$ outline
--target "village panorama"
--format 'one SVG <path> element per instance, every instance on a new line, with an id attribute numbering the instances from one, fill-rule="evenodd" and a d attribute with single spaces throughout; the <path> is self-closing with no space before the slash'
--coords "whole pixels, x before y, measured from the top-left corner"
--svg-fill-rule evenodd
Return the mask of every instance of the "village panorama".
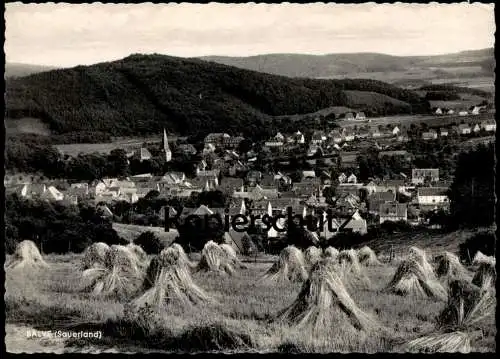
<path id="1" fill-rule="evenodd" d="M 126 5 L 6 4 L 6 84 L 4 192 L 6 350 L 21 353 L 239 353 L 426 352 L 492 353 L 496 352 L 495 117 L 493 6 L 483 4 L 427 5 L 363 5 L 312 4 L 308 5 L 137 4 Z M 341 19 L 376 16 L 385 21 L 354 28 Z M 214 17 L 234 18 L 243 14 L 248 20 L 240 23 L 214 24 Z M 269 23 L 280 30 L 257 40 Z M 447 27 L 432 19 L 451 19 Z M 199 23 L 199 28 L 187 28 L 184 23 Z M 320 54 L 307 44 L 324 48 Z M 327 20 L 327 12 L 339 22 Z"/>

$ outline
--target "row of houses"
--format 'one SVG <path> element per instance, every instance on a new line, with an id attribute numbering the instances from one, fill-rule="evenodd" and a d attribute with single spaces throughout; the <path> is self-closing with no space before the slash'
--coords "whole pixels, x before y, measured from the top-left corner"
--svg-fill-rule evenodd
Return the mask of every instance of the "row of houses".
<path id="1" fill-rule="evenodd" d="M 496 132 L 496 123 L 493 121 L 484 121 L 479 124 L 470 125 L 468 124 L 461 124 L 457 126 L 453 126 L 450 131 L 448 128 L 442 128 L 438 131 L 434 129 L 430 129 L 422 133 L 422 139 L 427 140 L 431 140 L 436 139 L 439 137 L 446 137 L 453 133 L 459 135 L 468 135 L 472 133 L 478 133 L 482 131 L 489 132 L 491 133 Z"/>
<path id="2" fill-rule="evenodd" d="M 463 109 L 456 112 L 452 109 L 450 109 L 438 107 L 434 109 L 434 114 L 437 115 L 453 115 L 458 114 L 459 116 L 478 115 L 487 111 L 487 107 L 485 106 L 472 106 L 467 110 Z"/>

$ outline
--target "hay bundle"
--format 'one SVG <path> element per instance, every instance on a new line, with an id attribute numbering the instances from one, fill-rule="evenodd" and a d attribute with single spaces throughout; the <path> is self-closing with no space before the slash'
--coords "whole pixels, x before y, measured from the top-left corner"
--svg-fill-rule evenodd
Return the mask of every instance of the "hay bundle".
<path id="1" fill-rule="evenodd" d="M 146 267 L 148 258 L 147 253 L 139 246 L 135 244 L 131 243 L 130 243 L 125 247 L 127 248 L 136 256 L 137 260 L 137 261 L 141 267 Z"/>
<path id="2" fill-rule="evenodd" d="M 358 257 L 360 264 L 364 265 L 365 266 L 375 266 L 383 264 L 378 260 L 377 256 L 373 250 L 367 246 L 363 246 L 358 252 Z"/>
<path id="3" fill-rule="evenodd" d="M 488 263 L 493 264 L 494 267 L 496 263 L 496 261 L 495 257 L 491 256 L 487 256 L 482 253 L 483 252 L 477 251 L 473 259 L 472 264 L 475 265 L 479 265 L 482 263 Z"/>
<path id="4" fill-rule="evenodd" d="M 153 284 L 144 294 L 131 302 L 130 307 L 132 311 L 137 313 L 140 309 L 148 308 L 157 314 L 165 313 L 165 307 L 173 304 L 177 304 L 183 307 L 189 307 L 210 301 L 211 299 L 206 293 L 193 282 L 189 268 L 186 263 L 181 252 L 177 247 L 170 247 L 165 249 L 156 257 L 150 262 L 155 264 L 155 268 L 151 270 L 151 274 L 156 271 Z"/>
<path id="5" fill-rule="evenodd" d="M 434 279 L 428 277 L 426 272 L 417 260 L 413 259 L 407 259 L 400 264 L 395 273 L 392 279 L 385 289 L 385 291 L 404 296 L 411 295 L 424 298 L 428 297 L 440 300 L 446 300 L 446 292 L 442 285 Z"/>
<path id="6" fill-rule="evenodd" d="M 450 279 L 458 279 L 462 278 L 466 279 L 470 279 L 470 276 L 468 272 L 462 265 L 458 257 L 452 253 L 446 251 L 442 254 L 438 255 L 435 259 L 437 264 L 436 273 L 438 277 L 447 277 Z"/>
<path id="7" fill-rule="evenodd" d="M 104 267 L 107 254 L 110 250 L 110 247 L 105 243 L 101 242 L 97 242 L 92 244 L 85 250 L 81 263 L 81 269 L 84 270 L 94 267 Z"/>
<path id="8" fill-rule="evenodd" d="M 341 250 L 337 258 L 337 265 L 331 266 L 330 265 L 330 269 L 337 272 L 340 277 L 345 285 L 351 290 L 362 288 L 367 289 L 371 287 L 371 283 L 369 279 L 366 275 L 361 266 L 358 259 L 358 255 L 357 251 L 353 249 L 347 250 Z"/>
<path id="9" fill-rule="evenodd" d="M 304 257 L 306 265 L 310 268 L 315 264 L 321 260 L 322 256 L 322 251 L 320 248 L 313 246 L 309 246 L 304 253 Z"/>
<path id="10" fill-rule="evenodd" d="M 224 250 L 224 251 L 226 255 L 229 262 L 233 267 L 246 268 L 246 266 L 242 263 L 238 257 L 236 252 L 232 246 L 226 243 L 224 243 L 219 246 Z"/>
<path id="11" fill-rule="evenodd" d="M 479 325 L 488 317 L 494 318 L 496 302 L 495 297 L 478 287 L 463 280 L 452 280 L 449 286 L 449 293 L 447 305 L 438 317 L 436 326 L 438 333 L 425 336 L 414 340 L 406 344 L 404 348 L 409 351 L 430 352 L 459 352 L 468 353 L 471 349 L 471 341 L 477 337 L 483 335 Z"/>
<path id="12" fill-rule="evenodd" d="M 198 270 L 201 271 L 215 271 L 213 272 L 232 274 L 234 273 L 234 269 L 233 264 L 230 258 L 225 250 L 219 245 L 213 241 L 208 241 L 205 245 L 202 251 L 201 256 L 200 262 L 198 264 Z"/>
<path id="13" fill-rule="evenodd" d="M 495 264 L 491 262 L 482 262 L 476 272 L 472 280 L 472 283 L 477 286 L 484 290 L 495 290 L 496 275 L 496 271 Z"/>
<path id="14" fill-rule="evenodd" d="M 275 321 L 291 325 L 303 335 L 307 335 L 310 341 L 325 340 L 330 341 L 337 336 L 332 331 L 353 333 L 351 335 L 358 335 L 362 332 L 368 332 L 379 327 L 374 319 L 358 307 L 345 288 L 340 277 L 329 269 L 328 261 L 321 261 L 314 265 L 309 276 L 297 298 L 291 305 L 277 314 Z"/>
<path id="15" fill-rule="evenodd" d="M 10 260 L 6 265 L 6 269 L 11 270 L 16 269 L 21 269 L 36 270 L 50 267 L 45 261 L 41 255 L 35 243 L 29 240 L 25 240 L 17 244 L 16 249 Z"/>
<path id="16" fill-rule="evenodd" d="M 432 266 L 429 262 L 425 251 L 416 247 L 410 247 L 409 252 L 409 259 L 411 259 L 416 260 L 418 264 L 419 263 L 427 277 L 430 278 L 434 278 L 436 277 Z"/>
<path id="17" fill-rule="evenodd" d="M 191 261 L 181 245 L 177 243 L 173 243 L 170 247 L 174 248 L 179 254 L 180 258 L 180 260 L 190 268 L 195 268 L 196 266 L 196 264 L 192 262 Z"/>
<path id="18" fill-rule="evenodd" d="M 280 252 L 278 261 L 265 273 L 261 280 L 272 282 L 279 282 L 290 281 L 294 282 L 299 281 L 303 281 L 307 279 L 308 275 L 305 264 L 305 259 L 303 254 L 299 249 L 294 246 L 288 246 Z"/>
<path id="19" fill-rule="evenodd" d="M 339 265 L 343 272 L 348 273 L 352 273 L 358 275 L 362 272 L 357 253 L 355 249 L 341 250 L 337 258 Z"/>
<path id="20" fill-rule="evenodd" d="M 140 286 L 142 278 L 142 273 L 138 265 L 136 256 L 125 246 L 116 245 L 112 245 L 106 256 L 102 267 L 98 266 L 87 269 L 82 274 L 82 290 L 97 295 L 109 296 L 126 297 L 136 292 Z"/>
<path id="21" fill-rule="evenodd" d="M 324 257 L 329 260 L 334 261 L 336 261 L 339 254 L 339 251 L 335 248 L 330 246 L 326 248 L 324 252 Z"/>

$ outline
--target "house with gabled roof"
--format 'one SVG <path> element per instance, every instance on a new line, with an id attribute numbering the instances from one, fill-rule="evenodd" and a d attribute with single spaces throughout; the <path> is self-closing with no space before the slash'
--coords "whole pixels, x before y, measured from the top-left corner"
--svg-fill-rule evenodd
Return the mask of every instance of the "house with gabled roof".
<path id="1" fill-rule="evenodd" d="M 469 125 L 467 124 L 460 124 L 458 127 L 459 134 L 462 135 L 466 135 L 471 133 L 471 129 Z"/>
<path id="2" fill-rule="evenodd" d="M 353 120 L 355 119 L 353 113 L 351 112 L 347 112 L 345 115 L 344 120 Z"/>
<path id="3" fill-rule="evenodd" d="M 361 111 L 362 112 L 357 112 L 356 115 L 355 119 L 358 120 L 365 120 L 366 118 L 366 117 L 365 113 Z"/>
<path id="4" fill-rule="evenodd" d="M 412 169 L 412 183 L 415 184 L 422 184 L 426 182 L 435 182 L 439 181 L 439 169 L 425 169 L 416 168 Z"/>
<path id="5" fill-rule="evenodd" d="M 373 214 L 378 214 L 381 205 L 385 203 L 395 202 L 396 198 L 396 192 L 391 192 L 387 191 L 385 192 L 376 192 L 369 195 L 367 199 L 367 204 L 369 212 Z"/>
<path id="6" fill-rule="evenodd" d="M 440 128 L 440 136 L 443 137 L 447 137 L 449 134 L 449 132 L 447 128 Z"/>
<path id="7" fill-rule="evenodd" d="M 342 223 L 341 228 L 340 226 L 339 231 L 358 233 L 362 235 L 366 234 L 367 232 L 367 223 L 365 219 L 363 219 L 359 213 L 359 211 L 355 211 L 346 221 Z"/>
<path id="8" fill-rule="evenodd" d="M 381 224 L 387 221 L 397 222 L 400 221 L 407 221 L 408 217 L 408 209 L 406 203 L 389 202 L 387 203 L 380 204 L 379 213 L 379 223 Z"/>

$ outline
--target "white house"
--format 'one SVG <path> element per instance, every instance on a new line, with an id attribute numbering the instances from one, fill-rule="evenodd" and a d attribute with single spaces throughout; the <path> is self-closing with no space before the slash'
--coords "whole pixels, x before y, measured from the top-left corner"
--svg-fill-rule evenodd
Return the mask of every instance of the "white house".
<path id="1" fill-rule="evenodd" d="M 418 204 L 427 206 L 432 205 L 437 205 L 448 204 L 449 200 L 447 193 L 448 188 L 444 187 L 422 187 L 417 189 L 417 196 Z"/>
<path id="2" fill-rule="evenodd" d="M 449 109 L 447 112 L 448 115 L 453 115 L 454 114 L 454 110 L 453 109 Z"/>
<path id="3" fill-rule="evenodd" d="M 356 118 L 354 119 L 359 120 L 365 120 L 366 118 L 366 116 L 364 112 L 359 112 L 356 114 Z"/>
<path id="4" fill-rule="evenodd" d="M 285 139 L 285 137 L 279 132 L 275 135 L 274 139 L 278 141 L 283 142 Z"/>
<path id="5" fill-rule="evenodd" d="M 461 110 L 463 111 L 459 111 L 458 115 L 461 116 L 467 116 L 468 114 L 468 112 L 466 111 Z"/>
<path id="6" fill-rule="evenodd" d="M 436 115 L 442 115 L 443 113 L 441 108 L 437 108 L 435 112 Z"/>
<path id="7" fill-rule="evenodd" d="M 481 125 L 482 129 L 488 132 L 495 132 L 496 130 L 496 122 L 494 121 L 485 121 L 481 123 Z"/>
<path id="8" fill-rule="evenodd" d="M 272 148 L 279 148 L 283 146 L 284 144 L 283 142 L 275 139 L 274 140 L 266 141 L 264 145 L 265 147 Z"/>
<path id="9" fill-rule="evenodd" d="M 398 126 L 395 126 L 392 131 L 393 136 L 395 136 L 399 135 L 400 131 L 401 132 Z"/>
<path id="10" fill-rule="evenodd" d="M 295 142 L 299 144 L 304 144 L 305 142 L 305 138 L 303 134 L 299 131 L 297 131 L 294 135 L 293 137 Z"/>
<path id="11" fill-rule="evenodd" d="M 347 182 L 348 177 L 343 173 L 341 173 L 338 178 L 339 183 L 343 183 Z"/>
<path id="12" fill-rule="evenodd" d="M 481 128 L 480 128 L 479 124 L 476 124 L 473 128 L 473 132 L 477 133 L 480 132 Z"/>
<path id="13" fill-rule="evenodd" d="M 460 124 L 458 127 L 459 134 L 462 135 L 466 135 L 471 133 L 471 128 L 466 124 Z"/>

